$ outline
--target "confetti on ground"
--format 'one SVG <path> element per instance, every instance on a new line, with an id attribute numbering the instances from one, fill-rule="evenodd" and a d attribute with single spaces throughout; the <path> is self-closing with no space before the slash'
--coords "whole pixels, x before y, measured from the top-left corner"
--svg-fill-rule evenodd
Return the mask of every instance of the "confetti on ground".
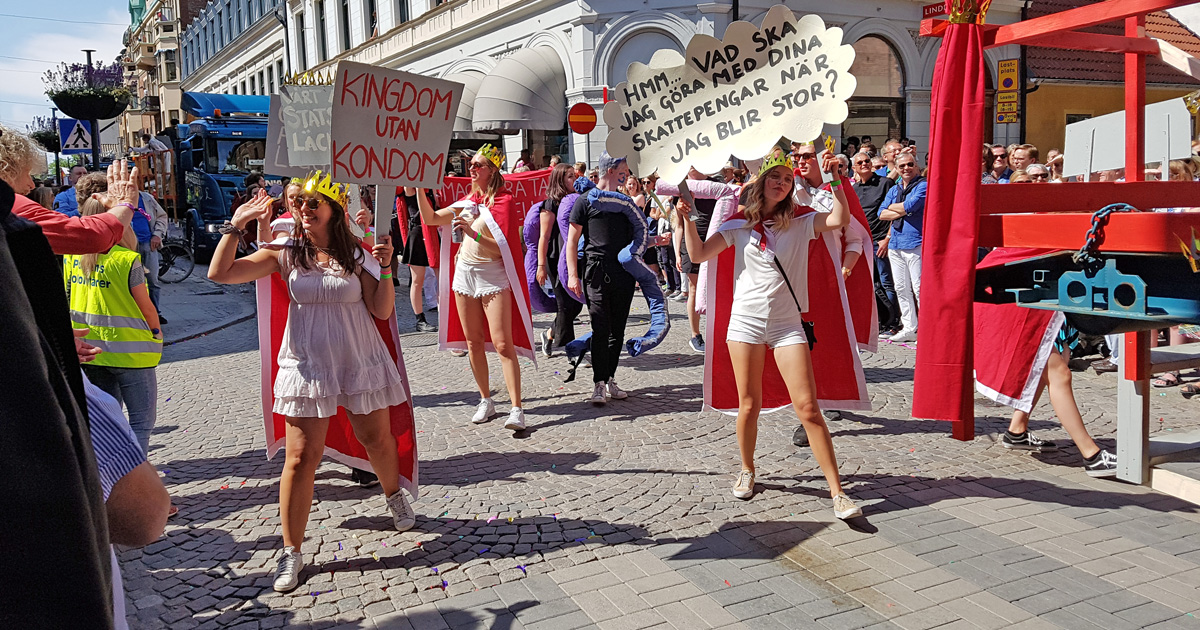
<path id="1" fill-rule="evenodd" d="M 310 592 L 309 595 L 315 597 L 316 597 L 322 594 L 333 592 L 334 588 L 330 590 L 326 591 L 318 591 Z"/>
<path id="2" fill-rule="evenodd" d="M 380 561 L 379 557 L 376 553 L 372 553 L 372 555 L 375 561 Z"/>
<path id="3" fill-rule="evenodd" d="M 511 517 L 509 517 L 508 520 L 509 523 L 512 523 L 514 519 Z"/>
<path id="4" fill-rule="evenodd" d="M 387 543 L 386 542 L 382 542 L 382 546 L 385 547 L 387 547 Z"/>
<path id="5" fill-rule="evenodd" d="M 490 523 L 498 518 L 497 516 L 492 516 L 487 519 L 486 523 Z"/>
<path id="6" fill-rule="evenodd" d="M 225 490 L 223 489 L 227 489 L 230 487 L 227 485 L 223 485 L 219 487 L 221 488 L 219 489 Z"/>
<path id="7" fill-rule="evenodd" d="M 432 570 L 432 571 L 435 575 L 439 573 L 439 569 L 437 567 L 433 567 Z"/>
<path id="8" fill-rule="evenodd" d="M 339 550 L 343 550 L 343 546 L 341 542 L 338 543 L 339 547 Z"/>
<path id="9" fill-rule="evenodd" d="M 171 399 L 171 397 L 169 397 L 163 402 L 169 402 Z"/>
<path id="10" fill-rule="evenodd" d="M 481 555 L 489 551 L 491 549 L 489 548 L 485 548 L 477 553 L 479 553 Z"/>
<path id="11" fill-rule="evenodd" d="M 446 589 L 448 586 L 448 582 L 444 580 L 443 580 L 441 585 L 443 589 Z"/>
<path id="12" fill-rule="evenodd" d="M 521 570 L 523 573 L 527 574 L 527 571 L 525 565 L 518 565 L 517 568 Z"/>
<path id="13" fill-rule="evenodd" d="M 731 584 L 728 580 L 724 580 L 724 581 L 727 586 L 732 586 Z"/>

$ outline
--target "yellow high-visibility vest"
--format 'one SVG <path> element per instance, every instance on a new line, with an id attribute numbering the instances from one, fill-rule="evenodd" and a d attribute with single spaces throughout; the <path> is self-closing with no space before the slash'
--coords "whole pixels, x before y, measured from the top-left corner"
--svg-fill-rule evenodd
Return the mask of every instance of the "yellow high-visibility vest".
<path id="1" fill-rule="evenodd" d="M 129 288 L 129 277 L 132 266 L 140 257 L 135 251 L 116 245 L 106 254 L 99 255 L 95 269 L 89 277 L 83 277 L 79 255 L 64 256 L 64 282 L 69 293 L 72 324 L 76 328 L 89 328 L 85 341 L 103 350 L 90 364 L 101 366 L 125 368 L 146 368 L 158 366 L 162 352 L 162 341 L 154 338 Z"/>

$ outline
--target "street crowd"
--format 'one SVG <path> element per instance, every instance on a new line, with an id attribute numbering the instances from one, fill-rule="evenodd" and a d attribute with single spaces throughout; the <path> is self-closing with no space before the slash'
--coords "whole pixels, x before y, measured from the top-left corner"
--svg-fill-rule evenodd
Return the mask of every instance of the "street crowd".
<path id="1" fill-rule="evenodd" d="M 215 283 L 279 282 L 279 347 L 260 349 L 275 374 L 267 413 L 281 419 L 267 446 L 286 450 L 280 486 L 283 544 L 273 576 L 275 591 L 288 592 L 300 585 L 315 473 L 324 453 L 337 452 L 362 484 L 379 484 L 397 531 L 417 527 L 413 421 L 419 423 L 394 333 L 398 265 L 410 266 L 409 302 L 421 332 L 437 332 L 443 349 L 467 356 L 480 401 L 463 409 L 463 420 L 483 425 L 498 413 L 486 355 L 498 354 L 509 406 L 502 425 L 515 433 L 528 428 L 520 358 L 566 352 L 575 367 L 591 369 L 594 390 L 582 404 L 604 406 L 638 394 L 616 382 L 621 355 L 650 351 L 662 338 L 669 301 L 686 308 L 690 349 L 705 354 L 706 404 L 735 416 L 741 468 L 733 472 L 732 495 L 749 500 L 756 492 L 754 457 L 759 413 L 791 406 L 799 422 L 795 443 L 810 448 L 826 479 L 836 518 L 857 519 L 863 512 L 841 485 L 834 443 L 826 423 L 841 409 L 869 408 L 858 352 L 873 351 L 880 339 L 907 346 L 919 342 L 923 226 L 929 166 L 908 140 L 888 139 L 880 148 L 866 137 L 847 139 L 838 155 L 811 142 L 784 143 L 758 161 L 732 161 L 716 175 L 691 170 L 685 186 L 631 173 L 624 157 L 603 154 L 593 167 L 550 160 L 545 196 L 532 208 L 518 206 L 506 178 L 536 172 L 527 152 L 507 176 L 505 153 L 489 144 L 469 155 L 470 194 L 442 205 L 430 191 L 405 189 L 393 202 L 364 193 L 364 210 L 350 217 L 349 187 L 320 172 L 288 182 L 277 199 L 255 181 L 227 223 L 207 273 Z M 46 627 L 124 627 L 120 572 L 110 545 L 145 545 L 160 536 L 173 506 L 157 473 L 146 458 L 155 412 L 164 318 L 159 314 L 156 251 L 166 233 L 166 215 L 153 197 L 138 190 L 137 172 L 119 161 L 103 173 L 72 168 L 68 189 L 57 194 L 29 177 L 42 154 L 23 133 L 0 127 L 0 272 L 6 333 L 0 342 L 10 389 L 4 398 L 4 486 L 17 504 L 37 505 L 6 520 L 27 542 L 7 554 L 18 608 L 0 612 L 3 619 L 38 619 Z M 1068 359 L 1080 336 L 1066 322 L 1046 316 L 1054 351 L 1032 352 L 1022 367 L 1035 384 L 1023 400 L 985 386 L 980 391 L 1016 408 L 1003 446 L 1036 452 L 1057 447 L 1028 431 L 1029 412 L 1044 388 L 1092 477 L 1115 475 L 1115 457 L 1092 441 L 1074 404 Z M 982 147 L 981 181 L 986 184 L 1062 182 L 1062 152 L 1023 145 Z M 632 300 L 639 292 L 661 317 L 635 347 L 627 331 Z M 372 234 L 372 210 L 397 212 L 390 235 Z M 556 316 L 549 329 L 533 334 L 531 301 Z M 1167 177 L 1195 179 L 1198 161 L 1171 161 Z M 988 325 L 1001 326 L 1017 307 L 996 306 Z M 71 589 L 48 588 L 68 566 L 73 577 Z M 238 242 L 254 242 L 254 253 L 238 257 Z M 576 331 L 586 307 L 590 332 Z M 335 433 L 355 444 L 333 444 Z"/>

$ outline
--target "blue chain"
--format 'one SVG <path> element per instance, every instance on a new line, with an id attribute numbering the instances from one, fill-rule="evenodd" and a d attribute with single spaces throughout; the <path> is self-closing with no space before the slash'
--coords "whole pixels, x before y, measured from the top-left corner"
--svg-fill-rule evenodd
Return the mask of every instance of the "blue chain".
<path id="1" fill-rule="evenodd" d="M 1113 213 L 1138 211 L 1134 206 L 1124 203 L 1114 203 L 1104 207 L 1092 215 L 1092 224 L 1086 235 L 1085 243 L 1081 249 L 1072 256 L 1074 262 L 1084 267 L 1091 267 L 1098 266 L 1101 262 L 1097 249 L 1099 244 L 1104 241 L 1104 228 Z"/>

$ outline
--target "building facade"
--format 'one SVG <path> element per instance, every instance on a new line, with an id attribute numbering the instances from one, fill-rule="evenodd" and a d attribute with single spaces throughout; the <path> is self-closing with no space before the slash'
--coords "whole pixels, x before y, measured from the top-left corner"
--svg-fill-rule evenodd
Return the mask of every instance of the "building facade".
<path id="1" fill-rule="evenodd" d="M 292 71 L 330 71 L 342 58 L 453 80 L 466 86 L 455 129 L 455 146 L 502 140 L 512 164 L 522 149 L 530 149 L 537 163 L 556 153 L 568 160 L 593 162 L 603 149 L 607 130 L 602 121 L 588 137 L 567 131 L 566 110 L 579 101 L 602 107 L 607 88 L 620 84 L 631 61 L 647 62 L 657 49 L 682 50 L 698 32 L 719 37 L 735 17 L 758 23 L 773 3 L 741 1 L 737 17 L 731 4 L 723 2 L 680 5 L 677 0 L 450 0 L 281 0 L 282 20 L 262 20 L 263 30 L 230 31 L 229 16 L 253 0 L 214 0 L 182 38 L 185 89 L 243 93 L 246 78 L 286 56 Z M 914 0 L 879 0 L 833 3 L 816 0 L 788 0 L 785 4 L 798 15 L 813 13 L 844 30 L 844 41 L 853 43 L 859 55 L 851 72 L 859 79 L 846 124 L 826 130 L 835 137 L 870 135 L 879 146 L 885 138 L 911 137 L 920 148 L 928 148 L 930 88 L 940 40 L 918 37 L 923 2 Z M 1020 18 L 1021 0 L 994 0 L 987 18 L 990 24 L 1012 23 Z M 1019 130 L 1015 125 L 995 124 L 988 139 L 1003 142 L 1017 141 Z M 1019 55 L 1015 47 L 987 51 L 992 86 L 998 61 Z"/>
<path id="2" fill-rule="evenodd" d="M 126 81 L 133 95 L 132 103 L 119 119 L 120 135 L 119 144 L 122 152 L 142 145 L 141 134 L 158 135 L 171 124 L 171 120 L 182 120 L 180 111 L 182 67 L 180 63 L 179 36 L 203 6 L 201 0 L 130 0 L 130 13 L 133 23 L 124 35 L 125 48 L 122 55 Z"/>
<path id="3" fill-rule="evenodd" d="M 283 22 L 288 14 L 283 0 L 210 0 L 188 29 L 183 33 L 181 63 L 184 91 L 229 94 L 243 94 L 264 95 L 277 93 L 280 82 L 288 71 L 286 58 Z"/>

